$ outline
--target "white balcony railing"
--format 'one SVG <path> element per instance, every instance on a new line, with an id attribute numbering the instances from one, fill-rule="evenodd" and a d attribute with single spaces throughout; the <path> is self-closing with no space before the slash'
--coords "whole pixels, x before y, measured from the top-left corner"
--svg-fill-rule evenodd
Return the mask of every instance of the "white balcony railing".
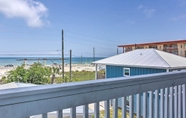
<path id="1" fill-rule="evenodd" d="M 76 117 L 76 107 L 82 105 L 84 110 L 84 118 L 88 118 L 88 103 L 95 103 L 95 113 L 94 118 L 99 118 L 100 114 L 99 109 L 99 101 L 105 101 L 105 118 L 110 118 L 110 108 L 109 106 L 112 99 L 113 107 L 113 117 L 116 118 L 118 117 L 118 100 L 122 101 L 121 109 L 122 107 L 122 118 L 126 118 L 127 111 L 129 111 L 130 118 L 134 118 L 134 111 L 137 118 L 148 118 L 146 117 L 152 118 L 154 115 L 154 118 L 185 118 L 186 105 L 185 98 L 186 71 L 176 72 L 156 74 L 129 77 L 125 78 L 116 78 L 101 80 L 86 81 L 84 82 L 70 83 L 54 85 L 48 85 L 32 87 L 24 88 L 13 89 L 3 90 L 0 91 L 0 118 L 27 118 L 33 115 L 42 114 L 42 118 L 47 118 L 47 113 L 53 111 L 58 111 L 58 118 L 62 118 L 62 110 L 67 108 L 71 108 L 71 117 L 74 118 Z M 129 96 L 129 110 L 126 104 L 126 97 Z M 139 96 L 143 94 L 142 98 Z M 134 95 L 136 98 L 134 102 Z M 133 104 L 136 103 L 136 105 Z"/>

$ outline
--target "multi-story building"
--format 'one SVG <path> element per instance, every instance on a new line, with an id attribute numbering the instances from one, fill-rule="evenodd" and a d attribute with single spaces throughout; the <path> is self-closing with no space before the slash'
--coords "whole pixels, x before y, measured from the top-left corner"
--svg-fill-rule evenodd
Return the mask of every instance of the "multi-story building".
<path id="1" fill-rule="evenodd" d="M 171 53 L 185 57 L 186 57 L 186 40 L 175 40 L 173 41 L 156 42 L 147 43 L 135 44 L 121 45 L 117 46 L 123 48 L 123 53 L 126 52 L 131 51 L 137 49 L 153 48 L 163 51 Z"/>

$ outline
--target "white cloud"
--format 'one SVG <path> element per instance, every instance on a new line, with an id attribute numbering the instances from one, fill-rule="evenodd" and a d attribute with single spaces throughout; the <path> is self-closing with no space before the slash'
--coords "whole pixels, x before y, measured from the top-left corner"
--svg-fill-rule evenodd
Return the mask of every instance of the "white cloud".
<path id="1" fill-rule="evenodd" d="M 4 14 L 6 17 L 11 18 L 15 18 L 15 17 L 24 19 L 29 27 L 40 27 L 44 25 L 44 19 L 47 15 L 47 8 L 40 2 L 39 2 L 32 0 L 0 0 L 0 13 Z"/>
<path id="2" fill-rule="evenodd" d="M 179 15 L 181 16 L 173 17 L 172 20 L 175 21 L 182 20 L 186 20 L 186 15 Z"/>
<path id="3" fill-rule="evenodd" d="M 137 9 L 141 11 L 149 18 L 154 14 L 156 10 L 154 9 L 150 9 L 142 5 L 138 6 Z"/>

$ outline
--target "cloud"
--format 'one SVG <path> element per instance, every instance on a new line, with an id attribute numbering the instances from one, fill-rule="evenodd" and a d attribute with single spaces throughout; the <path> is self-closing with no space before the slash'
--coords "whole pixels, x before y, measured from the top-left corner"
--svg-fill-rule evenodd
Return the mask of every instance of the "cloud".
<path id="1" fill-rule="evenodd" d="M 44 25 L 46 20 L 45 19 L 47 16 L 47 11 L 48 11 L 46 7 L 40 2 L 39 2 L 32 0 L 0 0 L 0 13 L 4 14 L 6 17 L 11 18 L 20 18 L 24 19 L 29 27 L 40 27 Z"/>
<path id="2" fill-rule="evenodd" d="M 154 9 L 150 9 L 142 5 L 138 6 L 137 9 L 141 11 L 149 18 L 154 14 L 156 10 Z"/>
<path id="3" fill-rule="evenodd" d="M 186 20 L 186 15 L 179 15 L 181 16 L 173 17 L 172 19 L 173 21 Z"/>

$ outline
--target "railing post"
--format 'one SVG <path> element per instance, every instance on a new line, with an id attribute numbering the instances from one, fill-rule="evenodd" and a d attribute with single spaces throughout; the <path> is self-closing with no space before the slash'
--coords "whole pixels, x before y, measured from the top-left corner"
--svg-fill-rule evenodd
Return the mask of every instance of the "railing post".
<path id="1" fill-rule="evenodd" d="M 95 102 L 97 103 L 94 103 L 94 118 L 99 118 L 99 102 Z"/>
<path id="2" fill-rule="evenodd" d="M 143 118 L 147 118 L 147 92 L 144 92 L 143 95 Z"/>
<path id="3" fill-rule="evenodd" d="M 155 90 L 155 118 L 159 118 L 159 90 Z"/>
<path id="4" fill-rule="evenodd" d="M 130 118 L 134 118 L 134 112 L 133 111 L 134 107 L 133 100 L 134 102 L 133 97 L 133 95 L 130 95 L 129 98 L 129 116 Z"/>
<path id="5" fill-rule="evenodd" d="M 114 98 L 116 99 L 113 99 L 113 118 L 118 118 L 118 98 Z"/>
<path id="6" fill-rule="evenodd" d="M 164 118 L 164 89 L 161 89 L 160 92 L 160 96 L 161 94 L 160 99 L 160 118 Z"/>
<path id="7" fill-rule="evenodd" d="M 57 118 L 63 118 L 63 110 L 58 110 L 57 113 Z"/>
<path id="8" fill-rule="evenodd" d="M 109 100 L 105 100 L 107 101 L 104 101 L 104 106 L 105 108 L 104 107 L 105 111 L 105 118 L 110 118 L 110 107 Z"/>
<path id="9" fill-rule="evenodd" d="M 183 118 L 186 118 L 186 95 L 185 91 L 186 93 L 185 88 L 185 84 L 183 84 L 182 88 L 183 86 L 183 91 L 182 89 L 183 93 Z"/>
<path id="10" fill-rule="evenodd" d="M 83 118 L 88 118 L 89 115 L 88 110 L 88 104 L 87 104 L 83 106 Z"/>
<path id="11" fill-rule="evenodd" d="M 47 113 L 43 114 L 42 113 L 42 118 L 47 118 Z"/>
<path id="12" fill-rule="evenodd" d="M 149 94 L 149 118 L 153 118 L 153 91 L 150 91 Z"/>
<path id="13" fill-rule="evenodd" d="M 168 96 L 169 98 L 168 92 L 168 88 L 165 88 L 165 105 L 164 103 L 165 107 L 164 106 L 165 110 L 164 109 L 165 113 L 164 116 L 166 117 L 164 118 L 168 118 Z"/>
<path id="14" fill-rule="evenodd" d="M 122 97 L 122 118 L 126 118 L 126 97 Z"/>
<path id="15" fill-rule="evenodd" d="M 174 108 L 173 95 L 173 87 L 168 88 L 170 89 L 170 90 L 169 94 L 170 92 L 169 96 L 170 100 L 169 101 L 169 118 L 173 118 L 174 116 L 173 112 L 174 113 L 173 107 Z"/>
<path id="16" fill-rule="evenodd" d="M 70 107 L 70 118 L 76 118 L 76 107 L 72 107 L 71 109 Z"/>
<path id="17" fill-rule="evenodd" d="M 181 112 L 181 96 L 182 92 L 181 85 L 178 85 L 178 118 L 181 118 L 182 113 Z"/>
<path id="18" fill-rule="evenodd" d="M 137 113 L 136 116 L 137 114 L 136 118 L 141 118 L 141 94 L 137 94 L 136 96 L 137 100 L 137 106 L 136 104 L 137 108 L 135 109 L 137 109 Z"/>
<path id="19" fill-rule="evenodd" d="M 175 86 L 174 89 L 174 118 L 177 118 L 178 116 L 178 97 L 177 86 Z"/>

